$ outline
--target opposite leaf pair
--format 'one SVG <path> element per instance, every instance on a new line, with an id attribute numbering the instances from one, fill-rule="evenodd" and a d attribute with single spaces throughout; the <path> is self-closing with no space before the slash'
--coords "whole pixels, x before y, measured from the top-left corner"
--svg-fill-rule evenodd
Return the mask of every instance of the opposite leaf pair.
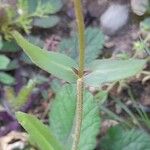
<path id="1" fill-rule="evenodd" d="M 49 52 L 38 47 L 30 43 L 19 34 L 19 33 L 15 31 L 12 33 L 17 42 L 21 47 L 24 51 L 31 59 L 35 64 L 44 70 L 59 78 L 64 80 L 70 83 L 75 83 L 78 77 L 78 75 L 73 71 L 73 67 L 74 68 L 78 69 L 78 66 L 75 61 L 71 58 L 61 53 Z M 90 72 L 88 75 L 84 76 L 85 84 L 89 86 L 99 87 L 102 84 L 109 82 L 111 82 L 130 77 L 140 72 L 143 68 L 147 61 L 143 60 L 132 59 L 128 60 L 118 60 L 104 59 L 102 60 L 97 60 L 87 65 L 88 70 L 86 71 Z"/>

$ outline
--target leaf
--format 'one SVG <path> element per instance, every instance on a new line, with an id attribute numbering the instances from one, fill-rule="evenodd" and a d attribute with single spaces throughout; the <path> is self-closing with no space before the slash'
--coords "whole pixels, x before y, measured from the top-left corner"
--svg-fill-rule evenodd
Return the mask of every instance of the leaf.
<path id="1" fill-rule="evenodd" d="M 100 144 L 103 150 L 149 150 L 150 148 L 150 137 L 146 132 L 139 130 L 135 129 L 129 130 L 125 130 L 122 128 L 118 126 L 110 128 L 106 136 L 102 139 L 101 144 Z"/>
<path id="2" fill-rule="evenodd" d="M 63 150 L 61 145 L 60 144 L 53 135 L 49 128 L 46 126 L 40 121 L 35 117 L 22 112 L 17 112 L 16 115 L 17 119 L 19 122 L 23 127 L 29 134 L 34 142 L 37 144 L 40 149 L 41 150 Z"/>
<path id="3" fill-rule="evenodd" d="M 53 79 L 51 82 L 51 89 L 54 90 L 52 91 L 56 93 L 61 90 L 63 84 L 62 84 L 61 80 L 57 79 Z"/>
<path id="4" fill-rule="evenodd" d="M 86 64 L 89 63 L 98 57 L 99 53 L 100 55 L 102 51 L 101 50 L 103 46 L 104 42 L 104 37 L 101 31 L 97 28 L 87 28 L 85 32 L 86 44 L 85 56 L 85 60 Z M 74 59 L 78 60 L 78 40 L 76 32 L 71 38 L 62 40 L 62 41 L 59 46 L 59 50 L 61 53 L 68 54 L 68 56 L 69 56 Z"/>
<path id="5" fill-rule="evenodd" d="M 6 69 L 10 61 L 10 59 L 4 55 L 0 55 L 0 69 Z"/>
<path id="6" fill-rule="evenodd" d="M 89 70 L 92 71 L 91 73 L 86 76 L 85 77 L 85 82 L 86 84 L 91 86 L 98 87 L 102 84 L 104 84 L 110 82 L 118 81 L 124 79 L 124 78 L 128 78 L 135 75 L 141 71 L 144 67 L 146 63 L 146 61 L 144 60 L 133 59 L 127 60 L 116 60 L 108 59 L 105 59 L 101 60 L 97 60 L 90 64 L 88 67 Z"/>
<path id="7" fill-rule="evenodd" d="M 18 110 L 26 104 L 29 98 L 29 97 L 31 94 L 35 86 L 36 82 L 33 80 L 29 80 L 28 84 L 27 85 L 22 87 L 17 96 L 15 100 L 16 101 L 12 101 L 11 106 L 16 110 Z"/>
<path id="8" fill-rule="evenodd" d="M 6 69 L 4 70 L 7 71 L 14 70 L 18 68 L 19 68 L 19 64 L 18 60 L 15 59 L 10 62 L 9 63 Z"/>
<path id="9" fill-rule="evenodd" d="M 30 64 L 29 65 L 33 64 L 33 63 L 29 57 L 26 53 L 22 52 L 20 56 L 20 61 L 22 61 L 26 64 Z"/>
<path id="10" fill-rule="evenodd" d="M 44 46 L 44 41 L 39 38 L 41 37 L 35 36 L 30 35 L 26 37 L 29 42 L 41 48 L 45 47 Z M 20 60 L 27 64 L 31 64 L 29 65 L 33 64 L 33 63 L 29 57 L 29 56 L 26 55 L 26 53 L 22 52 L 20 56 Z"/>
<path id="11" fill-rule="evenodd" d="M 46 16 L 50 14 L 54 14 L 60 10 L 62 6 L 62 1 L 60 0 L 55 1 L 57 0 L 39 0 L 37 4 L 37 6 L 35 10 L 32 15 L 32 16 L 37 17 L 42 17 Z"/>
<path id="12" fill-rule="evenodd" d="M 2 37 L 0 35 L 0 51 L 3 46 Z"/>
<path id="13" fill-rule="evenodd" d="M 42 2 L 43 4 L 51 6 L 50 8 L 52 8 L 48 10 L 51 11 L 48 13 L 53 14 L 57 12 L 61 9 L 63 4 L 62 1 L 63 0 L 42 0 Z"/>
<path id="14" fill-rule="evenodd" d="M 56 95 L 56 97 L 52 104 L 50 115 L 50 128 L 59 141 L 61 141 L 69 150 L 72 142 L 72 138 L 74 126 L 75 113 L 76 103 L 76 87 L 73 85 L 65 85 Z M 81 135 L 79 147 L 79 150 L 92 150 L 95 148 L 96 144 L 96 136 L 99 130 L 100 126 L 100 118 L 98 113 L 98 109 L 97 105 L 93 99 L 93 97 L 90 93 L 86 91 L 84 97 L 84 106 L 83 111 L 84 111 L 82 127 L 81 131 Z"/>
<path id="15" fill-rule="evenodd" d="M 17 45 L 14 41 L 2 41 L 2 45 L 3 43 L 1 50 L 0 48 L 0 52 L 15 52 L 19 51 L 19 47 Z"/>
<path id="16" fill-rule="evenodd" d="M 15 83 L 15 79 L 13 77 L 6 73 L 2 72 L 0 72 L 0 83 L 11 85 Z"/>
<path id="17" fill-rule="evenodd" d="M 140 23 L 140 28 L 145 31 L 150 31 L 150 17 L 149 17 L 145 19 L 143 19 L 145 20 Z"/>
<path id="18" fill-rule="evenodd" d="M 17 42 L 25 52 L 35 64 L 44 70 L 52 74 L 57 77 L 67 81 L 70 82 L 75 82 L 77 78 L 76 74 L 73 72 L 72 68 L 76 68 L 77 66 L 77 64 L 70 58 L 65 55 L 58 53 L 53 52 L 49 52 L 45 50 L 43 50 L 36 46 L 30 43 L 25 39 L 16 31 L 15 32 L 14 30 L 13 35 Z"/>
<path id="19" fill-rule="evenodd" d="M 40 37 L 31 35 L 29 35 L 26 37 L 29 42 L 41 48 L 45 47 L 44 46 L 44 42 Z M 33 64 L 30 58 L 23 52 L 22 52 L 20 56 L 20 60 L 27 64 Z"/>
<path id="20" fill-rule="evenodd" d="M 36 10 L 37 4 L 38 6 L 38 1 L 32 0 L 25 0 L 28 1 L 28 14 L 31 14 L 35 12 Z"/>
<path id="21" fill-rule="evenodd" d="M 41 18 L 35 18 L 33 22 L 33 26 L 39 27 L 42 28 L 50 28 L 56 25 L 57 25 L 60 20 L 59 17 L 52 15 L 54 16 L 50 15 L 52 16 Z"/>
<path id="22" fill-rule="evenodd" d="M 102 106 L 106 101 L 108 98 L 108 91 L 102 90 L 100 90 L 94 97 L 95 101 L 100 105 Z"/>

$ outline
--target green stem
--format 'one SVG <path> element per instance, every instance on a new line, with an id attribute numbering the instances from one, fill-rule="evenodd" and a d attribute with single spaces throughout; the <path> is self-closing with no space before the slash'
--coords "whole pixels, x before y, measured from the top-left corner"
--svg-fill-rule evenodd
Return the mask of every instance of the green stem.
<path id="1" fill-rule="evenodd" d="M 78 148 L 79 143 L 80 139 L 80 135 L 82 123 L 83 109 L 83 102 L 84 84 L 83 78 L 84 72 L 84 66 L 85 48 L 85 40 L 84 29 L 85 31 L 84 23 L 84 19 L 82 9 L 81 0 L 73 0 L 74 2 L 76 18 L 77 25 L 78 29 L 78 33 L 79 49 L 79 69 L 78 73 L 79 79 L 77 81 L 77 98 L 76 109 L 75 128 L 73 138 L 72 150 L 77 150 Z"/>
<path id="2" fill-rule="evenodd" d="M 79 47 L 79 77 L 82 78 L 84 71 L 84 58 L 85 44 L 85 40 L 84 29 L 85 31 L 84 20 L 83 13 L 82 9 L 81 0 L 74 0 L 74 5 L 75 9 L 76 19 L 78 30 Z"/>

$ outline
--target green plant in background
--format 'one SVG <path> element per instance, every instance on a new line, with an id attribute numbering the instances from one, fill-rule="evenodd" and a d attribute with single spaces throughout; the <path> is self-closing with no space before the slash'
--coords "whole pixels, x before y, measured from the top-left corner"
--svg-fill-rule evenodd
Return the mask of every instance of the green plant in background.
<path id="1" fill-rule="evenodd" d="M 143 21 L 141 21 L 140 26 L 140 27 L 142 38 L 139 39 L 141 40 L 134 43 L 135 56 L 137 56 L 137 54 L 143 54 L 143 51 L 145 51 L 150 54 L 150 48 L 148 42 L 150 39 L 150 33 L 149 35 L 150 27 L 150 16 L 149 18 L 150 12 L 150 1 L 148 0 L 140 0 L 134 1 L 136 0 L 131 0 L 131 6 L 132 10 L 135 14 L 139 16 L 143 16 Z"/>
<path id="2" fill-rule="evenodd" d="M 13 88 L 11 87 L 6 87 L 5 90 L 5 99 L 8 103 L 8 106 L 10 106 L 10 108 L 13 112 L 16 111 L 20 110 L 21 108 L 22 107 L 27 103 L 28 99 L 32 92 L 35 87 L 36 83 L 36 81 L 34 80 L 29 80 L 28 84 L 22 87 L 17 95 L 16 94 Z"/>
<path id="3" fill-rule="evenodd" d="M 97 28 L 93 28 L 89 27 L 85 30 L 85 49 L 86 47 L 85 56 L 85 64 L 88 64 L 94 60 L 100 55 L 102 51 L 100 50 L 103 48 L 104 42 L 104 36 L 102 32 Z M 68 39 L 63 39 L 60 43 L 58 49 L 59 52 L 65 54 L 66 54 L 70 57 L 77 61 L 78 61 L 78 50 L 77 52 L 78 46 L 78 40 L 77 33 L 73 33 L 73 35 Z"/>
<path id="4" fill-rule="evenodd" d="M 4 55 L 0 55 L 0 83 L 9 84 L 14 84 L 15 83 L 15 79 L 7 73 L 3 71 L 6 71 L 10 62 L 10 59 Z"/>
<path id="5" fill-rule="evenodd" d="M 61 0 L 53 1 L 55 0 L 49 0 L 51 1 L 45 0 L 36 0 L 38 1 L 30 0 L 17 0 L 16 4 L 12 5 L 4 3 L 5 2 L 0 1 L 0 17 L 1 21 L 0 26 L 0 31 L 3 36 L 4 34 L 5 39 L 9 39 L 12 37 L 10 33 L 11 31 L 15 29 L 18 30 L 22 30 L 27 33 L 29 33 L 33 25 L 34 26 L 42 28 L 49 28 L 54 26 L 59 22 L 59 18 L 56 14 L 55 16 L 54 14 L 59 11 L 62 6 L 62 4 Z"/>
<path id="6" fill-rule="evenodd" d="M 147 60 L 150 61 L 150 43 L 149 45 L 150 41 L 150 17 L 148 17 L 144 19 L 140 24 L 140 29 L 141 35 L 140 40 L 135 42 L 133 46 L 133 48 L 135 52 L 133 57 L 143 57 L 141 58 L 147 57 Z M 141 73 L 145 76 L 142 81 L 144 83 L 150 79 L 150 71 L 146 70 Z"/>
<path id="7" fill-rule="evenodd" d="M 35 80 L 29 80 L 29 81 L 26 86 L 25 84 L 16 95 L 16 93 L 13 87 L 7 86 L 6 86 L 4 91 L 4 95 L 3 100 L 1 97 L 1 101 L 0 103 L 1 109 L 5 109 L 6 112 L 14 119 L 15 119 L 15 112 L 21 110 L 26 110 L 24 109 L 26 105 L 29 100 L 29 96 L 30 97 L 32 93 L 35 88 L 36 82 Z"/>
<path id="8" fill-rule="evenodd" d="M 140 24 L 140 28 L 141 36 L 139 41 L 135 42 L 133 48 L 135 51 L 134 57 L 138 56 L 142 56 L 146 53 L 148 55 L 150 55 L 150 47 L 149 43 L 150 39 L 150 32 L 149 34 L 150 30 L 150 18 L 147 18 L 143 20 Z"/>
<path id="9" fill-rule="evenodd" d="M 127 60 L 116 60 L 108 59 L 92 61 L 95 56 L 91 59 L 91 62 L 86 61 L 86 68 L 84 64 L 86 57 L 85 55 L 86 51 L 86 47 L 85 43 L 88 38 L 85 38 L 84 27 L 81 2 L 80 0 L 74 0 L 77 24 L 78 28 L 78 47 L 75 48 L 79 50 L 77 58 L 79 59 L 79 65 L 70 57 L 60 53 L 49 52 L 38 47 L 30 43 L 25 39 L 16 31 L 12 32 L 12 35 L 17 42 L 20 46 L 36 65 L 51 74 L 70 83 L 70 85 L 66 85 L 57 93 L 51 109 L 50 116 L 50 129 L 44 125 L 37 119 L 33 116 L 20 112 L 16 113 L 17 118 L 20 123 L 26 130 L 29 134 L 31 138 L 37 145 L 41 150 L 71 150 L 93 150 L 96 144 L 96 137 L 100 127 L 100 117 L 98 113 L 98 106 L 92 95 L 84 88 L 87 86 L 91 86 L 98 87 L 106 83 L 120 80 L 121 79 L 130 77 L 140 72 L 144 67 L 146 63 L 146 60 L 131 59 Z M 97 49 L 101 47 L 100 45 L 96 46 L 94 41 L 93 43 L 93 47 Z M 83 74 L 85 70 L 86 74 Z"/>
<path id="10" fill-rule="evenodd" d="M 62 5 L 62 4 L 61 0 L 56 0 L 58 1 L 52 0 L 36 0 L 38 1 L 32 0 L 17 0 L 17 1 L 12 4 L 13 3 L 7 3 L 4 1 L 0 1 L 0 21 L 1 19 L 0 26 L 0 53 L 2 53 L 6 55 L 10 52 L 13 53 L 17 52 L 21 49 L 17 46 L 16 42 L 12 39 L 11 32 L 13 30 L 23 31 L 28 34 L 29 34 L 32 28 L 33 27 L 46 28 L 50 28 L 56 25 L 60 20 L 60 18 L 56 15 L 55 14 L 61 9 Z M 19 61 L 22 61 L 26 63 L 31 64 L 31 62 L 28 58 L 23 52 L 18 58 L 13 60 L 9 59 L 9 64 L 4 68 L 0 68 L 3 72 L 1 70 L 0 76 L 0 82 L 4 84 L 9 84 L 11 85 L 15 83 L 15 79 L 10 75 L 7 72 L 18 68 L 19 66 Z M 38 43 L 37 46 L 38 44 L 41 48 L 43 46 L 43 42 L 37 37 L 31 36 L 29 35 L 27 36 L 30 41 L 34 41 L 34 43 Z M 1 61 L 3 61 L 3 58 L 1 58 Z"/>
<path id="11" fill-rule="evenodd" d="M 118 126 L 110 128 L 106 136 L 102 138 L 101 143 L 100 143 L 102 148 L 105 150 L 137 150 L 148 150 L 150 147 L 150 138 L 149 134 L 146 133 L 141 130 L 134 129 L 130 130 L 126 129 L 126 132 L 121 126 Z"/>
<path id="12" fill-rule="evenodd" d="M 128 149 L 132 150 L 139 149 L 137 150 L 149 149 L 150 147 L 149 141 L 150 135 L 145 131 L 145 127 L 149 129 L 150 121 L 148 114 L 146 112 L 146 108 L 138 103 L 134 97 L 134 96 L 129 86 L 127 92 L 132 103 L 132 107 L 131 108 L 122 102 L 122 100 L 111 96 L 116 107 L 123 111 L 124 117 L 121 117 L 120 114 L 117 114 L 112 111 L 108 108 L 106 108 L 106 97 L 108 93 L 104 92 L 99 97 L 99 94 L 95 96 L 96 100 L 97 100 L 99 105 L 100 105 L 100 109 L 103 113 L 103 119 L 107 121 L 111 121 L 113 120 L 117 124 L 115 127 L 111 127 L 107 132 L 105 136 L 101 138 L 100 143 L 100 147 L 105 150 L 110 150 L 121 149 L 125 150 Z M 133 111 L 135 112 L 137 113 L 133 113 Z"/>

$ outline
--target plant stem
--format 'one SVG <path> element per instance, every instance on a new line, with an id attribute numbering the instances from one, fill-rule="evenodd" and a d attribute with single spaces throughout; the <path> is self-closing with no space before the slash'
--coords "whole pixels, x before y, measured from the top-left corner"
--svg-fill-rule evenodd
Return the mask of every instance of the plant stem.
<path id="1" fill-rule="evenodd" d="M 73 141 L 72 150 L 77 150 L 78 148 L 79 143 L 80 139 L 80 135 L 82 122 L 83 110 L 83 95 L 84 87 L 83 78 L 81 78 L 77 80 L 77 96 L 76 111 L 76 116 L 75 125 L 75 129 L 73 137 Z"/>
<path id="2" fill-rule="evenodd" d="M 85 40 L 84 29 L 85 31 L 84 20 L 83 13 L 82 9 L 81 0 L 74 0 L 74 5 L 75 9 L 76 19 L 78 29 L 79 49 L 79 74 L 78 74 L 80 78 L 82 78 L 84 70 L 84 60 L 85 44 Z"/>
<path id="3" fill-rule="evenodd" d="M 83 109 L 83 102 L 84 84 L 83 78 L 84 72 L 84 65 L 85 47 L 85 40 L 84 29 L 85 31 L 84 23 L 84 19 L 82 9 L 81 0 L 73 0 L 74 2 L 76 18 L 77 25 L 78 29 L 78 33 L 79 49 L 79 68 L 78 73 L 79 79 L 77 81 L 77 97 L 76 108 L 75 129 L 74 133 L 73 138 L 72 150 L 77 150 L 78 148 L 79 143 L 80 139 L 80 135 L 82 123 Z"/>

